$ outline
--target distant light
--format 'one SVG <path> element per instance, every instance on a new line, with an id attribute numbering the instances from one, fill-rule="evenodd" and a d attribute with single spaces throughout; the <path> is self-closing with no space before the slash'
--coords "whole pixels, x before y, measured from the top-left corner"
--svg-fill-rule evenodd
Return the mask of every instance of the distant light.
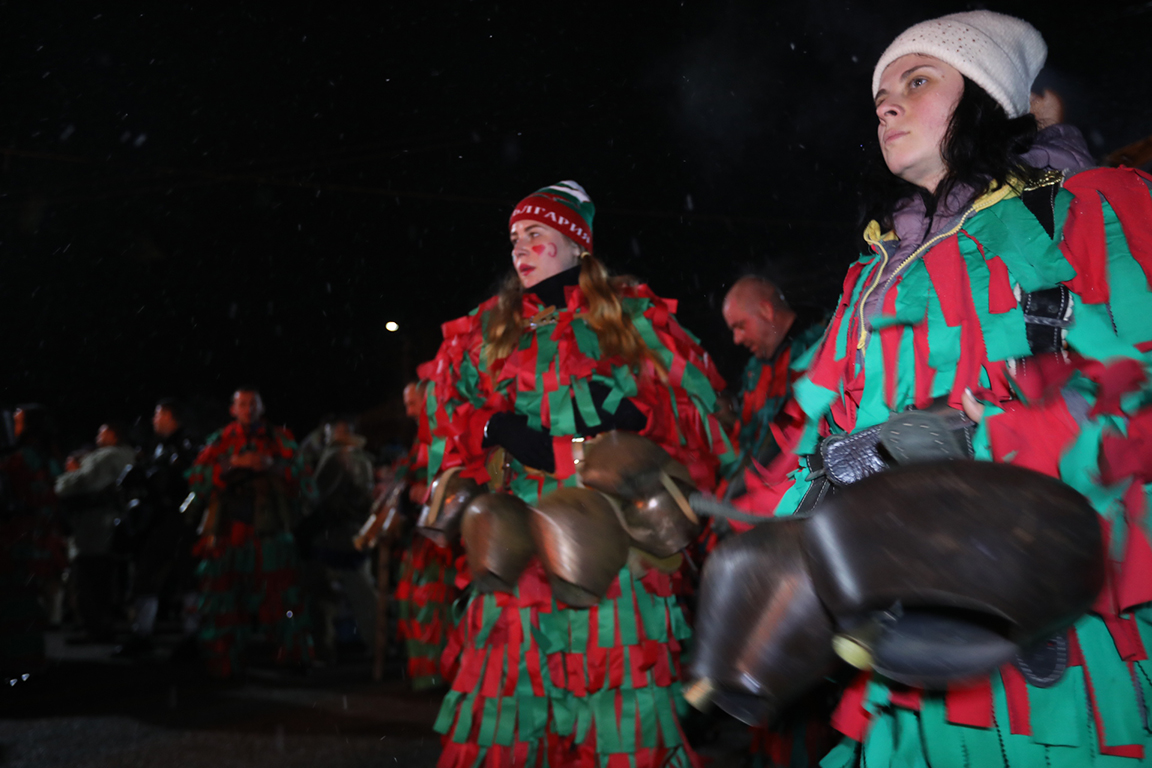
<path id="1" fill-rule="evenodd" d="M 392 321 L 388 321 L 385 325 L 386 330 L 390 332 L 394 332 L 398 331 L 399 327 L 398 323 Z"/>

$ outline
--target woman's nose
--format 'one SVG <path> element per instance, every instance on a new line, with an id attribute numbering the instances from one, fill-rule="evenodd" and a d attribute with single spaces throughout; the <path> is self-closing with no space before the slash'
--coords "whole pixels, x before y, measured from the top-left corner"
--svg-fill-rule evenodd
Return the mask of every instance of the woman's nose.
<path id="1" fill-rule="evenodd" d="M 893 100 L 886 100 L 876 108 L 878 117 L 882 121 L 888 118 L 894 117 L 900 113 L 902 106 Z"/>

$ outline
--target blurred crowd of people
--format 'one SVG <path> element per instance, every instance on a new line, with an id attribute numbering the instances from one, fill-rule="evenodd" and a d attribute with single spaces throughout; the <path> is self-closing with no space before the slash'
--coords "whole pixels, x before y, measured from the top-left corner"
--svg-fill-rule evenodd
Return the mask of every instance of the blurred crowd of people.
<path id="1" fill-rule="evenodd" d="M 6 448 L 0 456 L 0 590 L 0 661 L 5 675 L 15 680 L 44 669 L 46 629 L 68 629 L 67 643 L 114 646 L 113 656 L 132 659 L 154 655 L 157 623 L 181 639 L 170 652 L 174 660 L 202 660 L 219 678 L 235 675 L 254 631 L 275 647 L 277 660 L 299 666 L 336 660 L 339 653 L 371 653 L 379 602 L 368 552 L 357 551 L 352 542 L 377 496 L 387 489 L 396 470 L 396 451 L 368 452 L 353 415 L 330 415 L 298 446 L 290 431 L 266 423 L 261 393 L 243 386 L 234 393 L 230 409 L 233 421 L 201 442 L 194 438 L 179 400 L 160 399 L 151 416 L 151 438 L 134 444 L 131 429 L 115 419 L 99 425 L 92 444 L 63 455 L 58 447 L 52 414 L 43 404 L 23 404 L 5 414 Z"/>

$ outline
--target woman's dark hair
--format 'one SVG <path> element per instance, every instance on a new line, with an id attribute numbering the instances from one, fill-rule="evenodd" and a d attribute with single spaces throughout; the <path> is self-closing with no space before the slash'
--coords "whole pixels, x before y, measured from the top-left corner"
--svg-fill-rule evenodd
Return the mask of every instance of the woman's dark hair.
<path id="1" fill-rule="evenodd" d="M 977 84 L 965 76 L 962 95 L 954 110 L 943 141 L 942 154 L 948 173 L 932 193 L 891 173 L 879 155 L 865 171 L 863 183 L 860 232 L 869 221 L 876 220 L 884 231 L 891 230 L 893 213 L 900 200 L 918 194 L 924 199 L 929 217 L 935 214 L 939 201 L 944 200 L 958 187 L 973 188 L 973 198 L 982 194 L 993 181 L 1000 185 L 1006 184 L 1012 176 L 1025 181 L 1035 178 L 1037 171 L 1022 161 L 1021 155 L 1031 147 L 1038 130 L 1035 118 L 1030 113 L 1010 119 L 1001 105 Z M 860 244 L 862 253 L 871 252 L 869 247 L 861 238 Z"/>

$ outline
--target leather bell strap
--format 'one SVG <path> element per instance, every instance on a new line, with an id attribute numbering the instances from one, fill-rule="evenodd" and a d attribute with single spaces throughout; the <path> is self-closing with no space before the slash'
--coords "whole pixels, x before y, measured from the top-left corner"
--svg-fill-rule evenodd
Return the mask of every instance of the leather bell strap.
<path id="1" fill-rule="evenodd" d="M 425 526 L 430 527 L 434 524 L 441 511 L 442 511 L 449 481 L 453 476 L 461 471 L 461 467 L 452 467 L 444 472 L 440 477 L 434 494 L 427 507 L 428 511 Z"/>

